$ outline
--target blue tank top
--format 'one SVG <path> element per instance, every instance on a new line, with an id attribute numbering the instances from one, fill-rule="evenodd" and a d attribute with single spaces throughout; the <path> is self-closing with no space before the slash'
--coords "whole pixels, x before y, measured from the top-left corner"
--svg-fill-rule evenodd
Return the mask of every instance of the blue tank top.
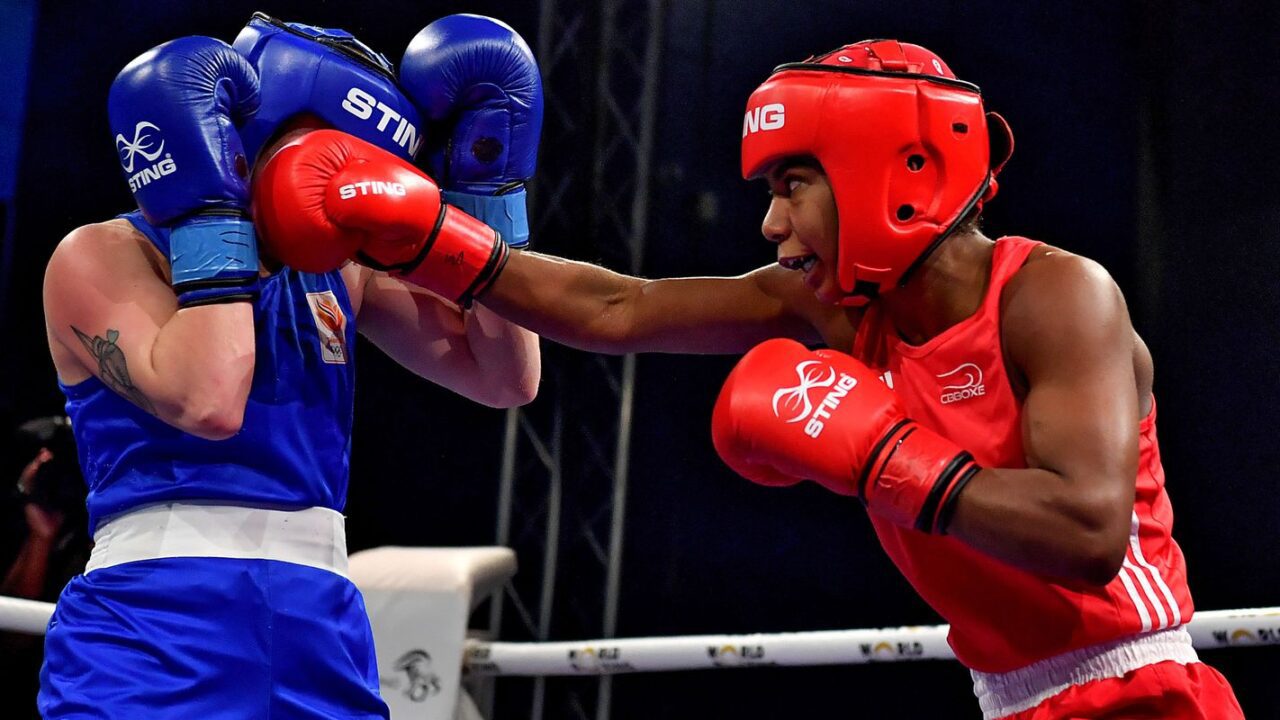
<path id="1" fill-rule="evenodd" d="M 318 274 L 298 272 L 286 267 L 264 280 L 261 294 L 254 304 L 256 351 L 254 374 L 240 432 L 225 441 L 209 441 L 184 432 L 148 414 L 116 394 L 95 377 L 70 386 L 61 384 L 89 491 L 87 501 L 91 533 L 101 519 L 149 503 L 177 501 L 201 501 L 280 508 L 325 507 L 341 511 L 346 499 L 353 411 L 355 323 L 351 304 L 340 271 Z M 169 230 L 153 227 L 137 211 L 122 215 L 168 257 Z"/>

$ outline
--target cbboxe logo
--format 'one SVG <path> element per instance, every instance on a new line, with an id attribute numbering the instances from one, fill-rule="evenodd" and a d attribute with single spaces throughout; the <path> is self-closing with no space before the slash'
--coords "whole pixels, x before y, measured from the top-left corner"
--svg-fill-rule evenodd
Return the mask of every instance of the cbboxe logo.
<path id="1" fill-rule="evenodd" d="M 129 175 L 128 181 L 131 191 L 136 192 L 151 182 L 177 171 L 176 164 L 168 153 L 161 159 L 165 143 L 160 134 L 160 128 L 149 121 L 139 121 L 135 127 L 133 139 L 128 141 L 123 134 L 117 134 L 115 139 L 121 158 L 122 169 Z M 135 173 L 134 169 L 138 156 L 151 165 L 144 166 Z"/>
<path id="2" fill-rule="evenodd" d="M 856 379 L 844 373 L 839 373 L 833 368 L 819 361 L 811 360 L 798 363 L 794 368 L 800 384 L 782 388 L 775 392 L 772 403 L 774 413 L 779 419 L 783 419 L 783 410 L 792 417 L 783 420 L 788 424 L 806 421 L 804 432 L 811 437 L 818 438 L 824 427 L 824 422 L 839 405 L 840 401 L 857 383 Z M 808 395 L 810 391 L 819 388 L 831 388 L 816 407 Z"/>
<path id="3" fill-rule="evenodd" d="M 362 120 L 367 120 L 373 117 L 375 109 L 382 113 L 376 127 L 379 132 L 386 132 L 391 121 L 396 123 L 391 139 L 405 149 L 411 155 L 416 155 L 421 143 L 421 138 L 416 127 L 392 108 L 382 103 L 369 93 L 357 87 L 351 87 L 341 105 L 345 111 Z"/>
<path id="4" fill-rule="evenodd" d="M 939 380 L 950 380 L 950 383 L 943 386 L 940 398 L 942 404 L 948 404 L 978 396 L 985 396 L 985 388 L 981 369 L 973 363 L 964 363 L 953 370 L 936 376 Z"/>
<path id="5" fill-rule="evenodd" d="M 785 106 L 780 103 L 773 103 L 754 108 L 750 108 L 744 117 L 743 130 L 743 138 L 753 133 L 779 129 L 785 126 Z"/>

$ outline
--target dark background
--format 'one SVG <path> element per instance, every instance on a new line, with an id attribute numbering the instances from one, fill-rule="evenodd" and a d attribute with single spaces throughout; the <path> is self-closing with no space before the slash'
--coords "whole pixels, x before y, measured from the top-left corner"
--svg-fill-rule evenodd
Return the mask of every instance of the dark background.
<path id="1" fill-rule="evenodd" d="M 846 1 L 676 0 L 667 15 L 654 173 L 643 181 L 654 196 L 644 271 L 646 275 L 736 274 L 772 261 L 773 249 L 758 236 L 767 197 L 736 174 L 744 99 L 775 65 L 867 37 L 894 37 L 925 45 L 944 57 L 959 76 L 981 84 L 989 108 L 1001 111 L 1013 126 L 1018 146 L 985 221 L 988 235 L 1025 234 L 1100 260 L 1125 290 L 1136 327 L 1154 352 L 1165 468 L 1198 608 L 1280 606 L 1276 485 L 1280 330 L 1276 180 L 1280 10 L 1259 3 L 1198 1 L 1034 3 L 1005 1 L 860 3 Z M 707 431 L 713 398 L 734 359 L 649 356 L 640 358 L 619 629 L 622 636 L 872 627 L 938 622 L 884 558 L 859 507 L 815 487 L 770 491 L 732 475 L 714 456 Z M 72 228 L 131 208 L 105 121 L 106 92 L 116 71 L 144 49 L 182 34 L 206 34 L 230 40 L 257 8 L 286 19 L 347 28 L 397 61 L 410 36 L 447 12 L 483 12 L 509 21 L 537 48 L 538 2 L 465 2 L 35 2 L 15 0 L 4 12 L 33 20 L 5 29 L 3 144 L 3 184 L 9 272 L 0 309 L 4 340 L 0 412 L 11 421 L 57 412 L 61 405 L 44 342 L 39 279 L 52 246 Z M 502 413 L 473 406 L 409 375 L 363 343 L 348 528 L 352 550 L 387 544 L 474 545 L 493 543 Z M 615 678 L 613 717 L 978 717 L 966 673 L 955 663 L 652 674 Z M 1203 652 L 1234 684 L 1249 717 L 1280 717 L 1273 679 L 1280 652 L 1267 648 Z M 616 257 L 616 237 L 534 237 L 535 247 L 593 261 Z M 591 123 L 592 107 L 566 86 L 561 101 Z M 500 701 L 501 717 L 520 717 L 519 699 Z M 498 690 L 520 698 L 523 680 L 502 680 Z M 29 699 L 13 696 L 0 707 L 29 708 Z M 543 145 L 544 158 L 566 149 Z"/>

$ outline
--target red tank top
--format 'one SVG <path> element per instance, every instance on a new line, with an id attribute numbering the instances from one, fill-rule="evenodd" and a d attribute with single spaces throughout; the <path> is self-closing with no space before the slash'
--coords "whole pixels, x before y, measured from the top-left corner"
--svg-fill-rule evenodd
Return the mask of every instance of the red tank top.
<path id="1" fill-rule="evenodd" d="M 1157 443 L 1154 401 L 1151 413 L 1140 422 L 1137 489 L 1127 553 L 1120 574 L 1104 587 L 1061 581 L 1014 568 L 946 536 L 934 536 L 898 527 L 871 516 L 884 549 L 921 596 L 951 624 L 949 642 L 962 664 L 982 672 L 1006 672 L 1063 652 L 1121 637 L 1182 625 L 1191 618 L 1192 608 L 1183 555 L 1170 534 L 1173 519 Z M 910 417 L 963 446 L 985 467 L 1026 468 L 1021 436 L 1022 408 L 1005 371 L 1000 330 L 1000 301 L 1003 288 L 1040 243 L 1011 236 L 995 242 L 990 283 L 981 307 L 971 316 L 920 346 L 907 345 L 878 313 L 869 310 L 859 327 L 852 354 L 884 372 L 886 380 L 902 399 Z"/>

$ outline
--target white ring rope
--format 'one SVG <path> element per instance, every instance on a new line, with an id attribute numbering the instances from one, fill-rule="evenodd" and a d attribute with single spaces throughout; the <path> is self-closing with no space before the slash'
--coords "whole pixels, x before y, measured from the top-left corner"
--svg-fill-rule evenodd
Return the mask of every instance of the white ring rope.
<path id="1" fill-rule="evenodd" d="M 38 635 L 43 635 L 54 609 L 54 604 L 50 603 L 5 596 L 0 596 L 0 630 Z"/>
<path id="2" fill-rule="evenodd" d="M 467 672 L 478 675 L 588 675 L 759 666 L 803 666 L 898 661 L 955 659 L 946 641 L 948 625 L 762 634 L 624 638 L 565 642 L 520 643 L 467 640 L 464 662 Z M 1280 644 L 1280 607 L 1197 612 L 1186 626 L 1197 649 Z M 42 635 L 55 607 L 50 603 L 0 596 L 0 630 Z"/>
<path id="3" fill-rule="evenodd" d="M 759 666 L 803 666 L 897 661 L 955 659 L 946 641 L 947 625 L 766 634 L 623 638 L 567 642 L 524 643 L 468 641 L 464 662 L 469 673 L 481 675 L 588 675 Z M 1198 649 L 1280 643 L 1280 607 L 1264 608 L 1197 612 L 1186 627 Z"/>

